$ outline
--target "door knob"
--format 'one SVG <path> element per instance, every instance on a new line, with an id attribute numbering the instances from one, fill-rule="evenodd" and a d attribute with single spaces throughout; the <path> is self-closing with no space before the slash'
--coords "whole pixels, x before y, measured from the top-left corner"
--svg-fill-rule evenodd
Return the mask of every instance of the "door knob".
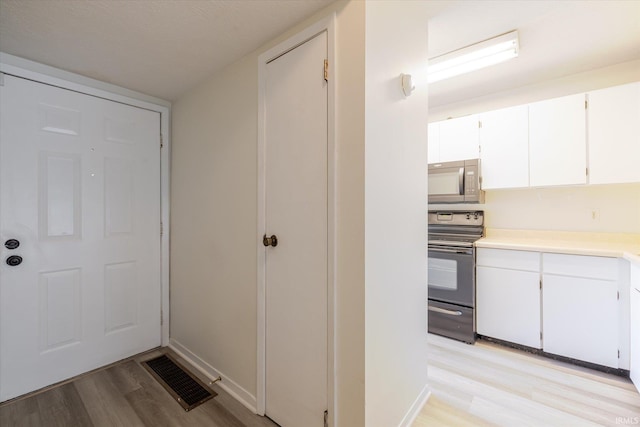
<path id="1" fill-rule="evenodd" d="M 24 259 L 20 256 L 14 255 L 10 256 L 6 259 L 6 264 L 10 266 L 17 266 L 21 264 L 23 260 Z"/>
<path id="2" fill-rule="evenodd" d="M 11 250 L 15 249 L 19 247 L 20 243 L 18 240 L 14 239 L 8 239 L 4 244 L 6 248 Z"/>
<path id="3" fill-rule="evenodd" d="M 275 235 L 270 236 L 272 237 L 267 237 L 266 233 L 263 237 L 263 245 L 266 247 L 271 246 L 276 247 L 278 243 L 277 236 Z"/>

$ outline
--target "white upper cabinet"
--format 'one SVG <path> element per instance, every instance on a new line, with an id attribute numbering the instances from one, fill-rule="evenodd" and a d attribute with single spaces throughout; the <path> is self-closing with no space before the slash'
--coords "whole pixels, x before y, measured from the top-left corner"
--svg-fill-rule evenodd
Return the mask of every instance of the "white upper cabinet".
<path id="1" fill-rule="evenodd" d="M 530 185 L 534 187 L 544 186 L 586 184 L 586 131 L 585 94 L 578 94 L 529 104 L 529 125 Z"/>
<path id="2" fill-rule="evenodd" d="M 588 93 L 588 112 L 589 184 L 640 182 L 640 82 L 613 87 Z"/>
<path id="3" fill-rule="evenodd" d="M 529 186 L 529 143 L 528 104 L 484 113 L 479 116 L 481 124 L 480 131 L 480 154 L 482 171 L 483 189 L 517 188 Z"/>
<path id="4" fill-rule="evenodd" d="M 469 116 L 437 122 L 439 125 L 439 162 L 443 162 L 479 158 L 479 139 L 478 118 L 477 114 Z"/>
<path id="5" fill-rule="evenodd" d="M 429 124 L 428 161 L 433 163 L 481 158 L 482 189 L 493 189 L 640 182 L 640 81 L 600 90 L 562 97 L 504 109 L 436 122 Z"/>
<path id="6" fill-rule="evenodd" d="M 436 163 L 440 162 L 440 126 L 439 122 L 437 122 L 428 124 L 428 163 Z"/>

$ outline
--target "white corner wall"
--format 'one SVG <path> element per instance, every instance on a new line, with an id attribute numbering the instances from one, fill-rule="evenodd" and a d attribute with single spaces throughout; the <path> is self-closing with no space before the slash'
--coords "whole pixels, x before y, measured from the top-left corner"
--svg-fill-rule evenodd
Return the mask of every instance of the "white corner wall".
<path id="1" fill-rule="evenodd" d="M 173 107 L 171 314 L 171 343 L 210 373 L 222 375 L 224 383 L 251 407 L 255 405 L 257 364 L 256 267 L 257 58 L 262 52 L 331 13 L 336 13 L 336 63 L 333 70 L 336 80 L 336 215 L 335 354 L 334 425 L 342 427 L 409 426 L 427 397 L 426 272 L 426 187 L 427 89 L 420 85 L 408 99 L 401 94 L 399 73 L 423 73 L 427 54 L 428 2 L 400 1 L 338 1 L 258 50 L 217 73 L 177 101 Z"/>
<path id="2" fill-rule="evenodd" d="M 257 96 L 257 59 L 248 56 L 219 73 L 176 102 L 173 116 L 172 179 L 171 256 L 171 344 L 185 355 L 208 367 L 212 375 L 221 375 L 226 384 L 249 405 L 255 406 L 257 341 L 256 256 L 255 252 L 257 212 L 256 184 Z"/>
<path id="3" fill-rule="evenodd" d="M 427 42 L 428 2 L 376 0 L 366 2 L 365 142 L 365 394 L 366 427 L 409 425 L 427 397 L 427 292 L 426 275 L 427 241 L 426 218 L 427 123 L 428 105 L 426 84 L 418 84 L 413 94 L 405 98 L 401 90 L 400 73 L 410 73 L 416 78 L 425 71 L 427 58 Z"/>

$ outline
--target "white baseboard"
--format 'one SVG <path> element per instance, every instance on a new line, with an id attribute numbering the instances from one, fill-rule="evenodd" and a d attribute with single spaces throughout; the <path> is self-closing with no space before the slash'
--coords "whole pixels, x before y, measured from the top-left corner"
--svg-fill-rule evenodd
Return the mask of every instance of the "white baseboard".
<path id="1" fill-rule="evenodd" d="M 417 417 L 421 410 L 428 400 L 431 394 L 431 392 L 428 386 L 429 385 L 425 385 L 403 418 L 398 427 L 410 427 L 413 423 Z"/>
<path id="2" fill-rule="evenodd" d="M 174 339 L 170 339 L 169 348 L 192 365 L 211 380 L 215 380 L 218 376 L 223 379 L 216 384 L 241 403 L 253 413 L 257 413 L 257 404 L 256 397 L 247 391 L 228 377 L 210 365 Z"/>

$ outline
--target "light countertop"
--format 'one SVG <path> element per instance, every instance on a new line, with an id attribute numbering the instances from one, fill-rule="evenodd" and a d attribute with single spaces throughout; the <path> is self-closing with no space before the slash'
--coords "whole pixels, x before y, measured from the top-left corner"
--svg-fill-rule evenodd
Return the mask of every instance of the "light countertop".
<path id="1" fill-rule="evenodd" d="M 640 234 L 622 233 L 600 233 L 553 231 L 525 230 L 495 229 L 485 229 L 485 237 L 476 242 L 476 247 L 483 248 L 522 250 L 571 254 L 623 258 L 640 265 Z"/>

